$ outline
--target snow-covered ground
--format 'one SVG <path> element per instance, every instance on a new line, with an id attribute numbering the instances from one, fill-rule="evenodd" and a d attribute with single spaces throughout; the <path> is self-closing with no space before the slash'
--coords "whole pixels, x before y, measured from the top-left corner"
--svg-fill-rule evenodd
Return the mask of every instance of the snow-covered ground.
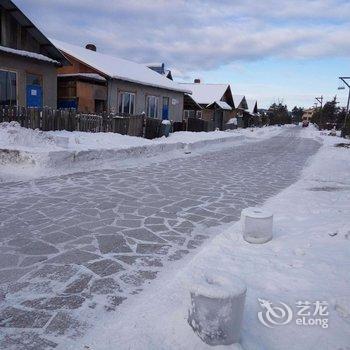
<path id="1" fill-rule="evenodd" d="M 208 147 L 222 147 L 265 139 L 277 135 L 284 129 L 290 127 L 270 127 L 251 129 L 242 129 L 226 131 L 202 132 L 178 132 L 170 134 L 168 138 L 164 137 L 152 140 L 113 133 L 96 133 L 57 131 L 45 132 L 23 128 L 17 122 L 0 123 L 0 181 L 28 179 L 38 177 L 56 175 L 85 170 L 90 170 L 103 167 L 108 168 L 118 166 L 123 162 L 130 166 L 134 159 L 146 159 L 150 161 L 152 156 L 157 161 L 164 160 L 170 157 L 184 156 L 184 150 L 199 150 L 204 147 L 207 152 Z"/>
<path id="2" fill-rule="evenodd" d="M 246 350 L 304 350 L 315 349 L 320 350 L 349 349 L 350 339 L 350 149 L 333 146 L 344 139 L 322 135 L 311 127 L 302 131 L 303 137 L 311 137 L 323 142 L 322 148 L 310 161 L 299 181 L 265 203 L 264 207 L 274 213 L 274 240 L 262 245 L 251 245 L 241 238 L 239 223 L 212 228 L 218 235 L 204 246 L 196 256 L 183 259 L 162 274 L 140 294 L 122 304 L 116 313 L 111 314 L 100 320 L 99 324 L 79 342 L 81 346 L 91 350 L 132 349 L 203 349 L 210 348 L 197 337 L 187 323 L 187 315 L 190 302 L 189 294 L 190 276 L 198 270 L 209 269 L 219 274 L 223 271 L 241 278 L 248 287 L 244 316 L 241 345 Z M 281 306 L 280 302 L 287 304 L 293 311 L 293 319 L 287 325 L 273 325 L 270 329 L 258 321 L 258 313 L 266 311 L 259 304 L 258 298 L 270 301 L 273 306 Z M 305 320 L 320 318 L 328 320 L 328 327 L 296 324 L 300 311 L 312 313 Z M 315 310 L 315 303 L 326 301 L 325 309 Z M 302 311 L 298 301 L 312 303 Z M 240 349 L 240 345 L 216 348 Z M 78 348 L 78 344 L 72 344 L 72 349 Z M 64 349 L 70 348 L 65 344 Z"/>

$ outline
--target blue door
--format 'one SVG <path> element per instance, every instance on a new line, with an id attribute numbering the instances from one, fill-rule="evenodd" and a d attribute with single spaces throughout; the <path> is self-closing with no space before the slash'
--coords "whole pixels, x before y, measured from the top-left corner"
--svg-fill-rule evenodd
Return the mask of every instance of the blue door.
<path id="1" fill-rule="evenodd" d="M 42 107 L 42 87 L 38 85 L 27 85 L 26 90 L 27 103 L 27 107 Z"/>
<path id="2" fill-rule="evenodd" d="M 169 118 L 169 98 L 167 97 L 163 97 L 162 114 L 162 119 L 164 120 L 168 120 Z"/>

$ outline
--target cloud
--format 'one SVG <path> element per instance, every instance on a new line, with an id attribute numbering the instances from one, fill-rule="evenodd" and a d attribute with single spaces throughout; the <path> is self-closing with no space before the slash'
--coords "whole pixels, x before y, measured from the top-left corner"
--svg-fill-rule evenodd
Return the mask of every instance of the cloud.
<path id="1" fill-rule="evenodd" d="M 115 1 L 99 0 L 62 0 L 58 2 L 43 0 L 15 1 L 41 29 L 49 36 L 60 40 L 82 45 L 88 42 L 94 42 L 100 51 L 140 62 L 159 61 L 177 69 L 180 76 L 192 71 L 215 69 L 224 65 L 272 57 L 307 59 L 327 57 L 348 57 L 350 53 L 350 25 L 348 21 L 350 14 L 350 2 L 343 0 L 278 0 L 258 1 L 254 0 L 192 1 L 180 0 L 168 1 L 164 0 L 140 1 L 121 0 Z"/>

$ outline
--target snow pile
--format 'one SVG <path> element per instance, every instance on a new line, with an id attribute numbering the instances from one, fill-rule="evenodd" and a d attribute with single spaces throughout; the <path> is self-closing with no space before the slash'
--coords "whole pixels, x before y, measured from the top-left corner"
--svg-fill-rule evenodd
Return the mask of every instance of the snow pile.
<path id="1" fill-rule="evenodd" d="M 15 122 L 5 122 L 0 124 L 0 148 L 23 150 L 27 151 L 27 150 L 31 149 L 35 151 L 41 151 L 46 152 L 50 150 L 58 150 L 62 147 L 56 146 L 55 138 L 48 133 L 42 131 L 29 129 L 21 127 L 19 123 Z"/>
<path id="2" fill-rule="evenodd" d="M 272 127 L 257 129 L 242 129 L 226 131 L 200 132 L 178 132 L 170 134 L 168 138 L 164 137 L 152 140 L 113 133 L 96 133 L 60 131 L 52 131 L 46 132 L 24 128 L 15 122 L 0 124 L 0 181 L 31 179 L 37 177 L 58 175 L 71 173 L 77 171 L 90 170 L 104 168 L 114 168 L 127 162 L 129 166 L 136 166 L 138 161 L 146 161 L 150 162 L 152 157 L 156 161 L 168 160 L 172 157 L 181 157 L 186 154 L 237 145 L 246 142 L 252 142 L 278 135 L 285 128 L 277 127 Z"/>
<path id="3" fill-rule="evenodd" d="M 262 350 L 345 349 L 349 346 L 350 332 L 350 279 L 349 270 L 350 220 L 350 153 L 348 149 L 333 146 L 342 139 L 324 136 L 324 145 L 312 160 L 311 164 L 303 173 L 301 180 L 268 201 L 263 207 L 275 213 L 274 240 L 262 245 L 255 245 L 245 242 L 242 237 L 240 223 L 208 229 L 213 233 L 219 230 L 223 232 L 211 241 L 193 258 L 189 257 L 179 261 L 167 269 L 141 294 L 129 299 L 121 305 L 117 313 L 98 319 L 98 327 L 79 341 L 80 345 L 96 350 L 111 350 L 117 346 L 123 349 L 212 349 L 196 336 L 187 322 L 193 271 L 214 269 L 242 279 L 247 286 L 246 306 L 244 314 L 241 344 L 245 350 Z M 293 313 L 287 324 L 267 327 L 260 322 L 257 314 L 268 312 L 269 303 L 279 308 L 284 302 Z M 325 300 L 327 307 L 324 325 L 304 322 L 314 317 L 315 304 Z M 310 316 L 303 319 L 299 317 L 300 306 L 299 302 L 306 303 Z M 310 129 L 303 133 L 318 139 L 319 133 Z M 240 345 L 231 345 L 227 349 L 239 349 Z M 78 344 L 71 344 L 72 348 L 78 348 Z"/>
<path id="4" fill-rule="evenodd" d="M 112 133 L 91 133 L 74 131 L 74 132 L 64 131 L 51 131 L 47 132 L 23 128 L 16 122 L 5 123 L 0 123 L 0 148 L 13 149 L 22 151 L 45 152 L 64 150 L 77 151 L 83 151 L 102 149 L 122 149 L 141 146 L 146 146 L 160 144 L 185 143 L 189 143 L 193 144 L 200 141 L 217 140 L 227 138 L 237 138 L 237 136 L 247 136 L 253 138 L 262 138 L 274 136 L 281 132 L 282 127 L 273 127 L 257 129 L 242 129 L 226 131 L 200 132 L 178 132 L 170 134 L 168 138 L 164 137 L 152 140 L 131 136 Z"/>
<path id="5" fill-rule="evenodd" d="M 102 149 L 122 149 L 140 146 L 144 146 L 151 145 L 153 141 L 142 138 L 133 136 L 123 135 L 115 133 L 102 133 L 104 132 L 95 133 L 79 132 L 77 131 L 71 132 L 63 130 L 64 131 L 51 131 L 46 133 L 54 139 L 60 138 L 61 139 L 66 139 L 66 146 L 62 147 L 62 149 L 66 149 L 72 151 L 83 151 Z"/>

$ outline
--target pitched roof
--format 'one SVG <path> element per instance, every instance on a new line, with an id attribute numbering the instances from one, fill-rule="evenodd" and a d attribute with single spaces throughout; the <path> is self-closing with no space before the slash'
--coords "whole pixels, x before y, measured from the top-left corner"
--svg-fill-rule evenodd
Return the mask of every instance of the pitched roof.
<path id="1" fill-rule="evenodd" d="M 184 94 L 184 110 L 201 110 L 202 108 L 192 97 L 192 96 L 188 94 Z"/>
<path id="2" fill-rule="evenodd" d="M 191 93 L 191 90 L 187 90 L 186 88 L 158 73 L 148 68 L 147 66 L 123 59 L 86 49 L 86 48 L 73 45 L 56 40 L 52 40 L 55 45 L 64 53 L 69 55 L 106 76 L 112 78 L 149 86 L 182 92 Z"/>
<path id="3" fill-rule="evenodd" d="M 70 64 L 69 63 L 64 56 L 52 43 L 37 27 L 14 3 L 13 1 L 9 0 L 0 0 L 0 6 L 7 10 L 11 12 L 11 16 L 22 26 L 25 27 L 26 30 L 41 46 L 45 48 L 45 55 L 49 56 L 52 60 L 58 61 L 64 65 Z"/>
<path id="4" fill-rule="evenodd" d="M 244 95 L 232 95 L 234 103 L 235 108 L 239 108 L 240 106 L 240 105 L 245 97 Z"/>
<path id="5" fill-rule="evenodd" d="M 57 65 L 61 65 L 61 63 L 46 56 L 41 54 L 28 51 L 21 50 L 9 48 L 9 47 L 0 46 L 0 51 L 3 52 L 14 55 L 26 57 L 38 60 L 43 61 Z"/>
<path id="6" fill-rule="evenodd" d="M 203 104 L 207 105 L 212 103 L 216 101 L 220 101 L 228 88 L 230 87 L 229 84 L 214 84 L 194 83 L 179 83 L 186 89 L 192 91 L 192 98 L 199 104 Z"/>
<path id="7" fill-rule="evenodd" d="M 255 100 L 250 99 L 246 99 L 247 104 L 248 108 L 247 109 L 250 114 L 254 114 L 254 111 L 257 106 L 257 101 Z"/>
<path id="8" fill-rule="evenodd" d="M 206 108 L 209 108 L 215 105 L 215 104 L 219 106 L 221 109 L 226 110 L 232 110 L 231 106 L 225 102 L 223 101 L 216 101 L 212 103 L 207 106 Z"/>

